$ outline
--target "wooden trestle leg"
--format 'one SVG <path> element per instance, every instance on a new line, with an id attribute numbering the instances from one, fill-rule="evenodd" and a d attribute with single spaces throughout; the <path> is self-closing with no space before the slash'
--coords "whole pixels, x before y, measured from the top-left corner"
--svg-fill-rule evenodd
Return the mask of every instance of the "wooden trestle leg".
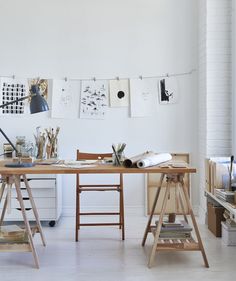
<path id="1" fill-rule="evenodd" d="M 24 201 L 21 193 L 20 182 L 20 175 L 14 175 L 13 177 L 15 184 L 17 194 L 17 198 L 19 202 L 23 218 L 27 235 L 28 235 L 29 243 L 34 259 L 36 267 L 39 268 L 39 262 L 37 254 L 34 246 L 32 234 L 28 219 L 27 218 L 26 212 L 25 210 Z"/>

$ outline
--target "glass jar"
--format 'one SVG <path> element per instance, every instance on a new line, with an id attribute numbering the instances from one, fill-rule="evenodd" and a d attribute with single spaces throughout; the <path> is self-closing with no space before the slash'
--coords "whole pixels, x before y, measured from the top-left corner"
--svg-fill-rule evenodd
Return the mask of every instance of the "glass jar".
<path id="1" fill-rule="evenodd" d="M 114 166 L 119 166 L 123 165 L 123 162 L 125 158 L 124 152 L 120 153 L 117 153 L 117 157 L 113 152 L 112 157 L 112 161 Z M 118 156 L 118 160 L 117 158 Z"/>
<path id="2" fill-rule="evenodd" d="M 25 151 L 25 136 L 17 136 L 16 139 L 16 150 L 17 148 L 16 155 L 18 157 L 22 157 Z"/>

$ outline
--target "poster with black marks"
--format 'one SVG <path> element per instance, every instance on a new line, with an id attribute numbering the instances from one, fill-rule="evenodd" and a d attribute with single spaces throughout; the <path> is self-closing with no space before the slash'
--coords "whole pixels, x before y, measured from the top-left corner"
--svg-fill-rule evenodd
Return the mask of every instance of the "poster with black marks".
<path id="1" fill-rule="evenodd" d="M 7 78 L 2 77 L 0 81 L 0 105 L 3 105 L 16 100 L 23 98 L 28 95 L 29 95 L 29 90 L 28 83 L 27 79 L 23 79 Z M 4 107 L 0 109 L 0 114 L 3 115 L 22 115 L 29 112 L 29 103 L 27 99 L 25 100 L 19 101 Z"/>
<path id="2" fill-rule="evenodd" d="M 113 107 L 128 107 L 129 105 L 129 80 L 127 79 L 118 79 L 114 80 L 110 80 L 109 83 L 110 101 L 110 106 Z"/>
<path id="3" fill-rule="evenodd" d="M 169 77 L 159 80 L 159 100 L 160 104 L 170 104 L 177 103 L 179 99 L 178 82 L 176 78 L 174 77 Z"/>
<path id="4" fill-rule="evenodd" d="M 106 112 L 108 104 L 108 100 L 107 81 L 105 80 L 100 80 L 98 81 L 82 81 L 81 87 L 80 108 L 80 118 L 93 119 L 104 119 L 105 117 Z"/>

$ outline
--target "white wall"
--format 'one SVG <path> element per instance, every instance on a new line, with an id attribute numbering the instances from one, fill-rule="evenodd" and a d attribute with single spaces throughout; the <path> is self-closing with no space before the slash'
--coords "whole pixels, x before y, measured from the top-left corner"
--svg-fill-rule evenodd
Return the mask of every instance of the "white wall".
<path id="1" fill-rule="evenodd" d="M 14 1 L 8 1 L 0 0 L 0 34 L 1 38 L 0 51 L 0 75 L 15 75 L 20 77 L 73 78 L 89 78 L 95 76 L 99 78 L 148 76 L 166 73 L 176 73 L 188 71 L 197 66 L 197 0 L 99 0 L 69 0 L 34 1 L 30 0 Z M 48 113 L 18 118 L 12 117 L 7 118 L 0 117 L 0 125 L 12 139 L 18 135 L 24 135 L 31 139 L 37 125 L 44 127 L 60 125 L 61 129 L 59 142 L 61 158 L 74 158 L 76 149 L 95 151 L 105 151 L 110 150 L 111 143 L 127 142 L 126 156 L 147 150 L 181 152 L 189 152 L 192 158 L 193 166 L 197 166 L 197 78 L 196 73 L 191 75 L 179 77 L 181 98 L 179 103 L 175 105 L 163 106 L 157 105 L 156 113 L 152 117 L 144 118 L 129 118 L 128 109 L 110 108 L 106 120 L 58 120 L 49 118 Z M 127 207 L 144 209 L 144 176 L 126 176 L 125 181 L 125 202 Z M 75 204 L 74 176 L 64 176 L 64 186 L 63 203 L 65 212 L 70 213 Z M 194 205 L 198 204 L 199 191 L 197 184 L 197 176 L 194 176 L 193 200 Z M 94 196 L 91 201 L 86 203 L 88 207 L 99 204 Z M 109 207 L 109 203 L 101 202 Z"/>
<path id="2" fill-rule="evenodd" d="M 200 210 L 202 214 L 206 211 L 206 206 L 204 194 L 205 184 L 205 173 L 204 160 L 206 157 L 221 156 L 229 156 L 232 152 L 232 63 L 232 42 L 231 38 L 232 34 L 232 0 L 209 0 L 205 1 L 201 0 L 199 3 L 200 10 L 199 49 L 199 126 L 200 130 L 199 139 L 199 145 L 200 182 Z"/>
<path id="3" fill-rule="evenodd" d="M 234 0 L 232 0 L 232 77 L 235 77 L 236 71 L 236 54 L 235 50 L 236 46 L 236 13 L 235 15 L 236 9 L 236 1 Z M 235 156 L 236 150 L 236 131 L 235 126 L 236 128 L 236 121 L 235 123 L 236 117 L 236 84 L 234 79 L 232 79 L 232 88 L 233 110 L 232 114 L 233 118 L 232 125 L 232 137 L 233 141 L 232 146 L 232 152 Z"/>

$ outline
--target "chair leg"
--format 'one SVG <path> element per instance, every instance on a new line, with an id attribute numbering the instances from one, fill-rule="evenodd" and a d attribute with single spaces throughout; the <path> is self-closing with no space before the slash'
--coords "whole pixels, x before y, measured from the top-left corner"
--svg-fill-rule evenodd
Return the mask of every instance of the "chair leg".
<path id="1" fill-rule="evenodd" d="M 122 192 L 120 188 L 119 193 L 119 229 L 122 229 Z"/>
<path id="2" fill-rule="evenodd" d="M 76 187 L 76 218 L 75 233 L 75 240 L 77 243 L 78 239 L 78 234 L 80 226 L 80 214 L 79 216 L 80 210 L 80 194 L 79 189 L 80 188 Z"/>
<path id="3" fill-rule="evenodd" d="M 125 240 L 125 230 L 124 213 L 124 202 L 123 185 L 123 176 L 124 175 L 120 174 L 120 219 L 122 234 L 122 240 Z"/>

